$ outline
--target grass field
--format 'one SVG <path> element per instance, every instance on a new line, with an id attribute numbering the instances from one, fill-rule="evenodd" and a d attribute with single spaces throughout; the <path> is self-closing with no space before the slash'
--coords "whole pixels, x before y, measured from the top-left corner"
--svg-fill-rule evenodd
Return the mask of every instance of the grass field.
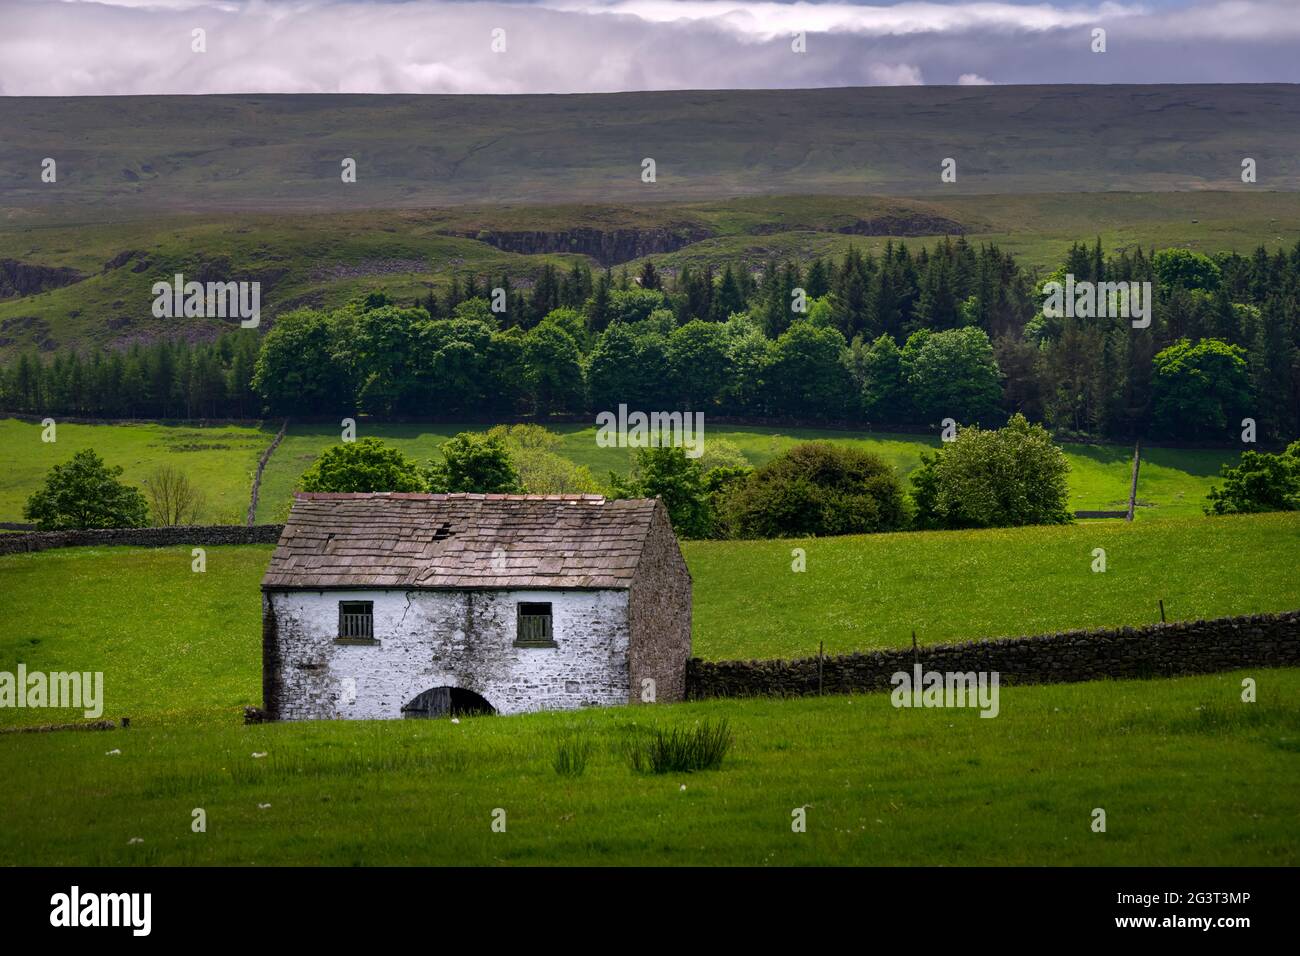
<path id="1" fill-rule="evenodd" d="M 65 461 L 82 448 L 92 447 L 111 465 L 123 465 L 125 481 L 138 485 L 157 464 L 170 463 L 180 466 L 207 495 L 206 520 L 219 523 L 243 523 L 256 460 L 271 441 L 277 425 L 212 427 L 158 425 L 58 425 L 58 443 L 42 443 L 39 424 L 0 418 L 0 439 L 9 452 L 9 465 L 0 476 L 0 521 L 21 521 L 22 504 L 41 484 L 50 466 Z M 1141 519 L 1200 515 L 1205 496 L 1223 464 L 1238 457 L 1228 451 L 1149 448 L 1143 453 L 1138 514 Z M 708 428 L 705 439 L 723 439 L 736 445 L 752 465 L 759 466 L 800 441 L 824 439 L 853 445 L 881 456 L 905 476 L 919 464 L 921 453 L 940 444 L 934 437 L 800 428 L 780 429 L 723 425 Z M 293 423 L 265 469 L 259 497 L 258 522 L 283 522 L 301 476 L 322 450 L 341 440 L 338 427 Z M 1069 507 L 1073 510 L 1115 510 L 1127 505 L 1132 450 L 1119 446 L 1065 444 L 1064 448 L 1071 466 Z M 374 424 L 363 422 L 358 435 L 378 437 L 422 463 L 436 457 L 441 443 L 461 430 L 482 430 L 486 425 Z M 562 436 L 559 452 L 578 464 L 588 466 L 598 481 L 604 482 L 611 471 L 625 474 L 632 463 L 628 449 L 598 447 L 593 426 L 557 425 L 551 428 Z"/>
<path id="2" fill-rule="evenodd" d="M 1080 627 L 1146 624 L 1159 619 L 1157 600 L 1163 598 L 1170 621 L 1300 608 L 1300 514 L 1184 519 L 1143 525 L 1103 524 L 1001 531 L 892 534 L 795 541 L 689 542 L 683 547 L 694 579 L 693 653 L 708 660 L 811 656 L 823 640 L 828 653 L 910 644 L 912 628 L 923 643 L 1036 633 Z M 218 714 L 237 721 L 241 706 L 260 703 L 260 581 L 273 549 L 269 546 L 208 547 L 206 573 L 192 572 L 190 549 L 82 548 L 0 557 L 0 587 L 10 624 L 0 636 L 0 670 L 12 671 L 20 660 L 31 670 L 103 670 L 113 713 L 170 723 Z M 0 708 L 0 724 L 49 722 L 34 712 Z M 791 572 L 791 548 L 807 549 L 807 572 Z M 1093 548 L 1106 549 L 1108 571 L 1092 573 Z"/>
<path id="3" fill-rule="evenodd" d="M 1149 448 L 1145 451 L 1139 493 L 1139 514 L 1142 518 L 1200 516 L 1204 500 L 1223 463 L 1235 461 L 1238 455 L 1226 451 Z M 881 456 L 904 476 L 919 464 L 921 454 L 939 445 L 937 437 L 798 428 L 782 429 L 720 425 L 706 429 L 706 440 L 727 440 L 738 446 L 752 465 L 759 466 L 801 441 L 824 439 L 852 445 Z M 1071 510 L 1114 510 L 1127 506 L 1132 450 L 1119 446 L 1065 444 L 1064 448 L 1071 466 L 1069 506 Z M 318 425 L 292 425 L 264 473 L 257 520 L 265 523 L 285 520 L 298 479 L 321 451 L 341 440 L 338 427 Z M 461 430 L 482 430 L 484 425 L 363 424 L 357 435 L 378 437 L 421 462 L 434 458 L 441 443 Z M 578 464 L 588 466 L 598 481 L 605 481 L 609 472 L 626 473 L 631 463 L 628 449 L 598 447 L 594 426 L 556 425 L 551 428 L 564 437 L 558 451 Z"/>
<path id="4" fill-rule="evenodd" d="M 1295 865 L 1300 859 L 1296 794 L 1300 788 L 1300 669 L 1266 670 L 1172 680 L 1003 688 L 998 719 L 980 720 L 976 711 L 894 710 L 886 694 L 797 700 L 722 701 L 447 721 L 242 726 L 241 706 L 260 702 L 259 582 L 270 546 L 209 547 L 206 573 L 193 573 L 189 549 L 82 548 L 0 557 L 0 589 L 10 621 L 0 641 L 0 671 L 101 670 L 105 676 L 105 718 L 133 717 L 130 731 L 0 735 L 0 863 L 9 864 L 846 864 Z M 1300 514 L 964 533 L 922 533 L 782 542 L 686 543 L 695 589 L 695 653 L 708 658 L 804 655 L 824 639 L 830 652 L 908 642 L 915 626 L 923 641 L 1152 621 L 1161 595 L 1172 619 L 1300 607 Z M 719 771 L 655 776 L 632 771 L 621 748 L 635 733 L 722 718 L 729 720 L 736 743 Z M 551 766 L 560 741 L 578 735 L 593 747 L 585 775 L 560 778 Z M 13 725 L 80 719 L 80 712 L 3 708 L 0 723 Z M 791 546 L 808 548 L 808 571 L 789 571 Z M 1241 677 L 1258 681 L 1259 703 L 1240 702 Z M 808 832 L 791 833 L 791 810 L 807 807 Z M 1107 549 L 1107 573 L 1090 571 L 1093 547 Z M 1107 810 L 1107 833 L 1089 830 L 1096 806 Z M 507 811 L 507 833 L 490 830 L 496 808 Z M 206 812 L 207 833 L 190 830 L 195 807 Z"/>
<path id="5" fill-rule="evenodd" d="M 1190 518 L 1148 523 L 1090 522 L 1059 528 L 1042 527 L 971 532 L 910 533 L 781 541 L 687 543 L 684 548 L 693 575 L 696 654 L 713 659 L 813 656 L 822 640 L 829 654 L 909 644 L 913 628 L 922 643 L 1040 633 L 1087 627 L 1135 625 L 1159 622 L 1158 600 L 1163 600 L 1170 621 L 1300 608 L 1300 513 L 1233 518 Z M 806 549 L 806 572 L 792 573 L 792 548 Z M 1096 547 L 1106 550 L 1107 572 L 1091 571 Z"/>
<path id="6" fill-rule="evenodd" d="M 0 447 L 5 448 L 5 465 L 0 471 L 0 521 L 22 522 L 23 504 L 40 487 L 51 466 L 65 462 L 82 449 L 92 448 L 111 466 L 123 466 L 122 480 L 138 487 L 158 465 L 171 464 L 184 471 L 206 496 L 204 522 L 242 524 L 245 520 L 253 477 L 259 457 L 272 440 L 276 431 L 244 426 L 217 426 L 141 424 L 89 425 L 58 423 L 55 443 L 42 442 L 42 426 L 14 419 L 0 419 Z"/>
<path id="7" fill-rule="evenodd" d="M 108 732 L 1 736 L 0 861 L 8 865 L 563 864 L 828 865 L 1294 865 L 1300 861 L 1300 670 L 1249 671 L 1258 684 L 1259 703 L 1240 702 L 1241 673 L 1174 680 L 1005 688 L 998 719 L 980 719 L 974 710 L 895 710 L 886 695 L 794 700 L 726 701 L 444 721 L 239 726 L 233 722 L 136 727 Z M 647 725 L 685 727 L 720 716 L 729 720 L 736 743 L 718 771 L 658 776 L 634 772 L 618 753 L 621 741 Z M 595 747 L 584 776 L 560 778 L 550 765 L 560 736 L 583 734 Z M 807 833 L 792 833 L 792 809 L 806 807 Z M 1106 810 L 1106 833 L 1091 832 L 1093 809 Z M 206 813 L 207 832 L 191 831 L 195 807 Z M 490 828 L 497 810 L 506 812 L 504 834 Z"/>

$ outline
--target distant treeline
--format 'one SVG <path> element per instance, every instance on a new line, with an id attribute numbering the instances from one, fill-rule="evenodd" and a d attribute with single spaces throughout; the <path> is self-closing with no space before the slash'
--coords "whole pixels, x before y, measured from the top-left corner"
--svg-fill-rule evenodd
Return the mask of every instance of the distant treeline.
<path id="1" fill-rule="evenodd" d="M 213 343 L 196 344 L 166 339 L 147 344 L 134 344 L 123 350 L 95 350 L 87 356 L 71 350 L 60 351 L 49 357 L 26 353 L 10 359 L 0 373 L 0 409 L 28 414 L 98 418 L 186 419 L 198 418 L 256 419 L 262 415 L 263 400 L 250 386 L 262 341 L 253 329 L 224 333 Z"/>
<path id="2" fill-rule="evenodd" d="M 649 260 L 637 274 L 546 265 L 528 282 L 462 274 L 418 301 L 397 303 L 380 292 L 335 311 L 302 310 L 280 316 L 268 334 L 235 331 L 210 344 L 158 343 L 105 354 L 16 357 L 0 373 L 0 407 L 25 413 L 117 417 L 243 417 L 256 413 L 322 415 L 358 412 L 407 418 L 581 413 L 618 408 L 699 410 L 720 415 L 846 422 L 885 427 L 930 426 L 949 416 L 959 422 L 997 422 L 1018 411 L 1063 433 L 1121 438 L 1137 435 L 1216 440 L 1236 438 L 1243 416 L 1257 420 L 1260 441 L 1300 436 L 1300 250 L 1207 256 L 1179 249 L 1104 255 L 1100 243 L 1072 245 L 1061 267 L 1046 277 L 1030 274 L 998 247 L 957 238 L 916 251 L 890 242 L 878 257 L 852 248 L 842 259 L 767 264 L 761 272 L 685 268 L 675 276 L 662 275 Z M 1044 316 L 1044 284 L 1068 276 L 1078 283 L 1151 282 L 1155 292 L 1149 328 L 1134 328 L 1130 319 Z"/>

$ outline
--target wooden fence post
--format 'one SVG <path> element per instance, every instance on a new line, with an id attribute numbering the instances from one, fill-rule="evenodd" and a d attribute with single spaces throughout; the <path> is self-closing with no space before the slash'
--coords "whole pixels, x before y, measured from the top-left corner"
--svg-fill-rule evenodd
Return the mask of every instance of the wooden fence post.
<path id="1" fill-rule="evenodd" d="M 1131 486 L 1126 521 L 1131 523 L 1134 519 L 1137 488 L 1140 465 L 1140 439 L 1135 444 L 1131 476 Z"/>

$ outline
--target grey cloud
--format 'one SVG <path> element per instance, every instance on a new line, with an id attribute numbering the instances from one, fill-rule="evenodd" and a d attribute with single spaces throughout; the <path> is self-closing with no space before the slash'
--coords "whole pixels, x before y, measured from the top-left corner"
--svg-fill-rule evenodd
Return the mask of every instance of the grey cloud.
<path id="1" fill-rule="evenodd" d="M 1131 3 L 1084 8 L 1072 3 L 905 3 L 892 6 L 758 3 L 749 6 L 700 0 L 544 0 L 528 4 L 457 2 L 358 3 L 310 0 L 289 4 L 171 0 L 147 4 L 0 0 L 0 91 L 7 95 L 278 92 L 439 93 L 605 92 L 622 90 L 716 88 L 785 88 L 902 83 L 957 84 L 962 76 L 976 75 L 994 83 L 1300 82 L 1300 22 L 1293 4 L 1263 0 L 1197 2 L 1185 10 L 1145 10 Z M 805 55 L 791 52 L 788 30 L 806 19 L 810 24 Z M 1091 53 L 1089 31 L 1094 23 L 1108 29 L 1108 53 Z M 191 29 L 207 30 L 207 53 L 190 52 Z M 507 52 L 491 52 L 491 29 L 506 29 Z"/>

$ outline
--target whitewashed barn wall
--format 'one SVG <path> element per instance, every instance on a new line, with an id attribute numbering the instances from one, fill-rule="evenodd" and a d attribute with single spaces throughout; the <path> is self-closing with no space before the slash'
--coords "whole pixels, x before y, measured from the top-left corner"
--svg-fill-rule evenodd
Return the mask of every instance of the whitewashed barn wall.
<path id="1" fill-rule="evenodd" d="M 281 719 L 357 719 L 400 718 L 402 706 L 430 687 L 449 686 L 477 692 L 502 714 L 629 703 L 628 591 L 381 591 L 353 590 L 266 592 L 274 617 L 279 676 L 278 715 Z M 517 602 L 551 602 L 555 648 L 515 647 Z M 337 643 L 339 601 L 374 601 L 374 644 L 358 646 Z"/>

